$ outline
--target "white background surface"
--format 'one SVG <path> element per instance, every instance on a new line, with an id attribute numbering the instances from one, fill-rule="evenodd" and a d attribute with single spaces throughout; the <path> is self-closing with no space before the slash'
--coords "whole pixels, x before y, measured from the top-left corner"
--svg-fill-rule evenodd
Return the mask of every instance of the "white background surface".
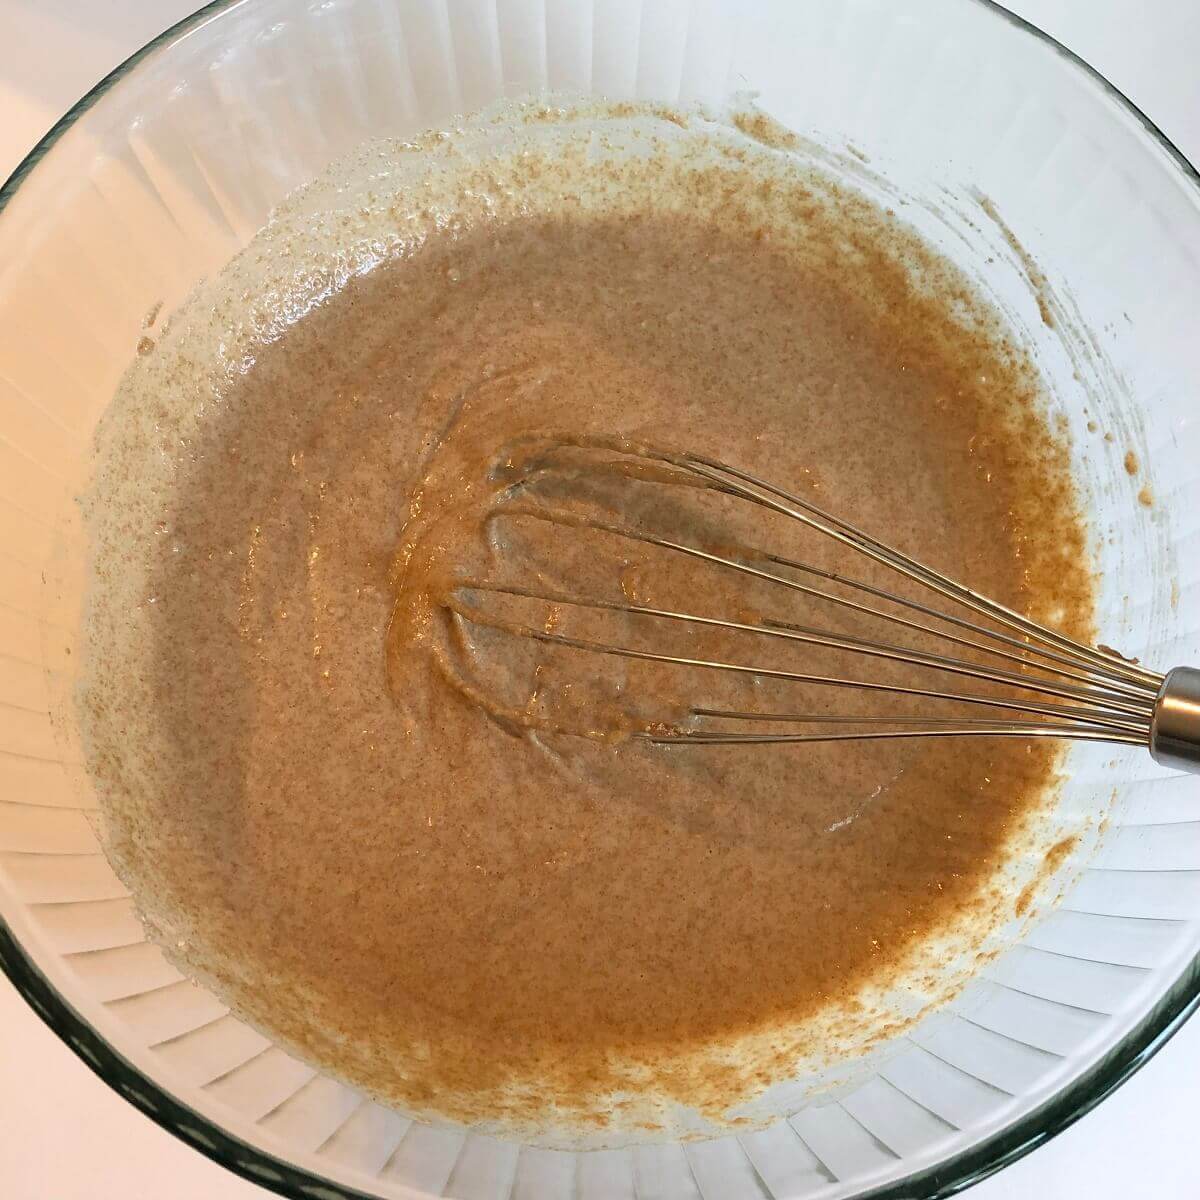
<path id="1" fill-rule="evenodd" d="M 159 1129 L 101 1083 L 29 1010 L 5 979 L 0 977 L 0 1196 L 5 1200 L 267 1200 L 269 1193 L 226 1172 Z M 1119 1200 L 1144 1196 L 1159 1200 L 1194 1200 L 1200 1196 L 1200 1017 L 1184 1028 L 1161 1054 L 1116 1094 L 1054 1141 L 970 1192 L 971 1200 Z M 128 54 L 197 6 L 194 0 L 0 0 L 0 180 L 4 179 L 61 113 Z M 1009 0 L 1009 5 L 1090 61 L 1155 120 L 1193 162 L 1200 163 L 1200 2 L 1188 0 Z"/>

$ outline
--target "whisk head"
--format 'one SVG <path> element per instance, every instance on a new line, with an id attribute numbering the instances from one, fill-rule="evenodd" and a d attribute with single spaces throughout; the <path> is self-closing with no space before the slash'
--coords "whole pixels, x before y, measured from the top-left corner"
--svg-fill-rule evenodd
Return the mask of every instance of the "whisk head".
<path id="1" fill-rule="evenodd" d="M 489 553 L 481 572 L 440 579 L 435 601 L 462 649 L 484 637 L 512 639 L 578 658 L 578 678 L 548 705 L 536 654 L 521 667 L 530 673 L 526 696 L 510 677 L 507 693 L 458 663 L 446 663 L 458 687 L 513 725 L 678 746 L 753 745 L 939 737 L 1059 738 L 1148 746 L 1163 676 L 1108 649 L 1091 645 L 972 590 L 788 489 L 713 458 L 614 439 L 529 439 L 501 456 L 482 521 Z M 624 678 L 597 702 L 599 673 L 587 670 L 589 655 L 669 671 L 669 686 L 644 687 L 646 677 Z M 519 528 L 526 529 L 522 554 L 511 552 Z M 588 698 L 561 702 L 573 687 Z"/>

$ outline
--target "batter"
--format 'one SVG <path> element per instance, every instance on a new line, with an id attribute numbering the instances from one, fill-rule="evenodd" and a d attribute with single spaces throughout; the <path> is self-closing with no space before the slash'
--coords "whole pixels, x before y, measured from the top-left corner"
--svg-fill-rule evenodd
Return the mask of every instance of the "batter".
<path id="1" fill-rule="evenodd" d="M 896 218 L 755 135 L 755 125 L 689 111 L 586 106 L 506 109 L 419 142 L 372 144 L 287 201 L 249 247 L 173 316 L 159 343 L 132 366 L 102 427 L 88 513 L 94 560 L 81 714 L 111 857 L 167 952 L 252 1022 L 301 1055 L 403 1111 L 561 1145 L 735 1126 L 774 1085 L 859 1052 L 957 988 L 989 932 L 1014 910 L 1007 866 L 1041 837 L 1057 758 L 1050 747 L 989 740 L 777 749 L 654 747 L 629 732 L 687 728 L 689 705 L 872 712 L 870 699 L 593 654 L 514 636 L 496 620 L 666 651 L 905 681 L 904 668 L 492 593 L 492 581 L 749 620 L 770 616 L 879 637 L 883 632 L 769 587 L 594 528 L 538 518 L 547 512 L 633 526 L 712 547 L 763 545 L 864 576 L 863 564 L 746 505 L 613 464 L 612 438 L 712 455 L 782 483 L 998 599 L 1079 634 L 1088 632 L 1091 594 L 1065 450 L 1048 432 L 1036 372 L 966 282 Z"/>

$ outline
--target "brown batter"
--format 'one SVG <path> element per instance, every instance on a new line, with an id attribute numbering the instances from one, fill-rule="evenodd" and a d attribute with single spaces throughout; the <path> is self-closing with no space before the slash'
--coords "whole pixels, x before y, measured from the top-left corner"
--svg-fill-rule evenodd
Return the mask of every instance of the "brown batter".
<path id="1" fill-rule="evenodd" d="M 962 279 L 891 216 L 724 125 L 627 109 L 527 114 L 519 131 L 483 120 L 453 139 L 372 148 L 290 202 L 245 253 L 173 318 L 156 349 L 132 367 L 103 430 L 90 515 L 96 561 L 84 725 L 113 857 L 164 945 L 254 1022 L 307 1057 L 404 1110 L 559 1141 L 599 1128 L 613 1141 L 670 1124 L 679 1105 L 716 1125 L 769 1086 L 864 1045 L 950 992 L 962 976 L 938 974 L 1014 909 L 1003 872 L 1016 847 L 1035 841 L 1056 758 L 1049 748 L 984 740 L 786 748 L 660 748 L 635 740 L 576 736 L 686 723 L 688 705 L 880 712 L 871 699 L 553 648 L 463 618 L 463 610 L 675 653 L 904 681 L 906 670 L 799 647 L 462 590 L 459 581 L 488 579 L 746 620 L 768 615 L 877 636 L 882 632 L 788 594 L 613 535 L 529 519 L 521 505 L 614 520 L 710 546 L 763 545 L 883 581 L 839 550 L 722 496 L 595 469 L 605 455 L 586 449 L 512 494 L 511 450 L 528 438 L 629 438 L 715 456 L 780 482 L 1003 601 L 1086 632 L 1091 596 L 1065 454 L 1046 429 L 1034 370 Z"/>

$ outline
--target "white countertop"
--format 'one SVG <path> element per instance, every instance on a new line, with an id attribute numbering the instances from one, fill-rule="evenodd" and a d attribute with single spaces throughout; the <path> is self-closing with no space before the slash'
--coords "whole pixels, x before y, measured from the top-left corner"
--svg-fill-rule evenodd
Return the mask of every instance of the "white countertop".
<path id="1" fill-rule="evenodd" d="M 0 1195 L 7 1200 L 267 1200 L 268 1191 L 235 1177 L 160 1130 L 102 1083 L 32 1013 L 4 978 L 0 977 Z M 1135 1196 L 1166 1200 L 1193 1200 L 1200 1195 L 1200 1152 L 1194 1142 L 1200 1105 L 1200 1019 L 1191 1021 L 1149 1065 L 1093 1112 L 1043 1148 L 974 1189 L 970 1200 L 1123 1200 Z M 197 6 L 194 0 L 0 0 L 0 181 L 64 110 L 123 58 Z M 1047 30 L 1099 69 L 1155 120 L 1193 162 L 1200 163 L 1200 4 L 1187 0 L 1009 0 L 1009 6 Z"/>

